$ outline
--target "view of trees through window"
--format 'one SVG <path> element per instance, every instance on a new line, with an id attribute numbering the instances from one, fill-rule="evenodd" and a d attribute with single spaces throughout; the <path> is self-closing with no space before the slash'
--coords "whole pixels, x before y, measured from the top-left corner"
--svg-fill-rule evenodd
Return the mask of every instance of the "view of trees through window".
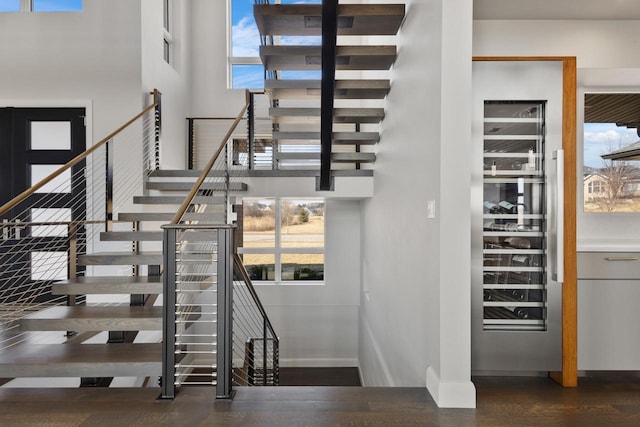
<path id="1" fill-rule="evenodd" d="M 324 281 L 324 248 L 325 208 L 324 201 L 316 199 L 245 199 L 243 205 L 243 260 L 252 280 L 259 280 L 280 282 L 285 281 Z"/>
<path id="2" fill-rule="evenodd" d="M 584 123 L 584 155 L 583 178 L 584 212 L 640 212 L 640 161 L 618 161 L 604 160 L 601 156 L 634 143 L 640 139 L 635 128 L 620 127 L 613 123 Z"/>

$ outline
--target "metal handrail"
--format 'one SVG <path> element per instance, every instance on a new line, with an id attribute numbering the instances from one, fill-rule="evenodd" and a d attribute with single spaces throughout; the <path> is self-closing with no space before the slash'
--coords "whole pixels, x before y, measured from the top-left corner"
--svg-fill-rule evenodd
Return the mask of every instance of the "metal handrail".
<path id="1" fill-rule="evenodd" d="M 60 175 L 66 170 L 77 164 L 99 148 L 106 144 L 117 135 L 150 111 L 157 107 L 159 100 L 159 93 L 157 89 L 153 90 L 153 103 L 100 141 L 59 168 L 58 169 L 0 207 L 0 216 L 8 212 L 45 185 L 53 180 Z"/>
<path id="2" fill-rule="evenodd" d="M 234 131 L 242 120 L 249 106 L 250 100 L 250 91 L 245 89 L 245 103 L 236 117 L 230 128 L 225 135 L 222 140 L 219 147 L 205 167 L 181 206 L 172 220 L 170 224 L 175 225 L 179 223 L 208 175 Z"/>
<path id="3" fill-rule="evenodd" d="M 248 290 L 252 297 L 267 327 L 275 339 L 277 336 L 275 331 L 261 302 L 247 271 L 246 270 L 240 257 L 237 253 L 233 253 L 234 264 L 246 285 Z"/>

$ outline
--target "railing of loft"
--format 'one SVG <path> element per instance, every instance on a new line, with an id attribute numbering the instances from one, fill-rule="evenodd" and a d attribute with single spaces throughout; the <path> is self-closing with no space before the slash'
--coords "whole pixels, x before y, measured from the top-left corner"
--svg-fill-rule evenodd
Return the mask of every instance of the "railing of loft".
<path id="1" fill-rule="evenodd" d="M 53 293 L 51 285 L 56 282 L 87 275 L 84 267 L 78 265 L 77 256 L 98 250 L 100 232 L 111 229 L 115 213 L 132 203 L 132 196 L 141 190 L 146 174 L 159 167 L 160 109 L 160 93 L 154 89 L 152 102 L 148 106 L 117 129 L 34 185 L 0 207 L 0 350 L 15 346 L 25 341 L 36 342 L 40 339 L 49 342 L 66 339 L 53 332 L 23 332 L 20 327 L 21 319 L 50 306 L 83 304 L 87 301 L 83 295 L 58 295 Z"/>
<path id="2" fill-rule="evenodd" d="M 230 142 L 227 148 L 229 159 L 230 169 L 239 174 L 246 174 L 248 170 L 269 170 L 277 168 L 274 163 L 272 133 L 272 122 L 268 114 L 267 98 L 262 91 L 249 91 L 246 114 L 242 118 L 230 136 Z M 236 118 L 230 117 L 195 117 L 187 119 L 188 125 L 189 157 L 189 169 L 202 170 L 220 146 L 219 142 L 225 135 Z"/>
<path id="3" fill-rule="evenodd" d="M 233 359 L 233 345 L 237 328 L 241 321 L 252 325 L 257 321 L 255 316 L 248 318 L 241 314 L 243 310 L 236 312 L 234 270 L 246 272 L 242 265 L 234 265 L 234 226 L 228 224 L 236 192 L 243 188 L 238 178 L 249 165 L 233 165 L 233 136 L 244 117 L 251 101 L 247 90 L 245 103 L 220 141 L 219 145 L 202 171 L 192 189 L 170 224 L 164 226 L 164 261 L 165 271 L 163 278 L 165 305 L 163 320 L 163 359 L 162 398 L 173 398 L 178 387 L 190 385 L 215 385 L 217 398 L 230 398 L 234 376 Z M 256 293 L 248 294 L 240 292 L 237 297 L 244 297 L 245 304 L 259 304 Z M 250 338 L 274 341 L 275 334 L 271 333 L 267 337 L 263 332 Z M 271 362 L 270 375 L 278 372 Z M 277 344 L 269 344 L 268 349 L 277 348 Z M 259 321 L 264 325 L 266 313 Z M 245 331 L 255 332 L 254 328 Z"/>

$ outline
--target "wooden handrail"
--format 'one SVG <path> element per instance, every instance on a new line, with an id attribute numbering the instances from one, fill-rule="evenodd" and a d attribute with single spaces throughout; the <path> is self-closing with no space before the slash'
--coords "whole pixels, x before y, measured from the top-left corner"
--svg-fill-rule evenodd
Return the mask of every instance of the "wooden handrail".
<path id="1" fill-rule="evenodd" d="M 234 131 L 242 119 L 249 105 L 249 98 L 250 90 L 245 90 L 245 104 L 237 116 L 221 142 L 219 147 L 205 167 L 200 175 L 183 203 L 178 210 L 170 224 L 174 225 L 178 224 L 194 198 L 219 156 Z"/>
<path id="2" fill-rule="evenodd" d="M 60 175 L 66 170 L 72 167 L 109 141 L 141 117 L 156 107 L 158 102 L 158 90 L 154 88 L 153 95 L 153 103 L 131 119 L 97 143 L 74 158 L 31 187 L 9 201 L 0 207 L 0 216 L 6 213 L 20 203 L 33 194 L 39 189 Z"/>

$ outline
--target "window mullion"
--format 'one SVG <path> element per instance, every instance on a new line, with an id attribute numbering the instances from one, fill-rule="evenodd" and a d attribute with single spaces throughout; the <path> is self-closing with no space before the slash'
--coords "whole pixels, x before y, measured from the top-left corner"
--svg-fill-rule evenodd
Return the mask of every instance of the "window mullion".
<path id="1" fill-rule="evenodd" d="M 281 210 L 281 199 L 276 197 L 275 202 L 276 209 L 275 210 L 275 283 L 281 283 L 281 217 L 282 219 Z"/>

